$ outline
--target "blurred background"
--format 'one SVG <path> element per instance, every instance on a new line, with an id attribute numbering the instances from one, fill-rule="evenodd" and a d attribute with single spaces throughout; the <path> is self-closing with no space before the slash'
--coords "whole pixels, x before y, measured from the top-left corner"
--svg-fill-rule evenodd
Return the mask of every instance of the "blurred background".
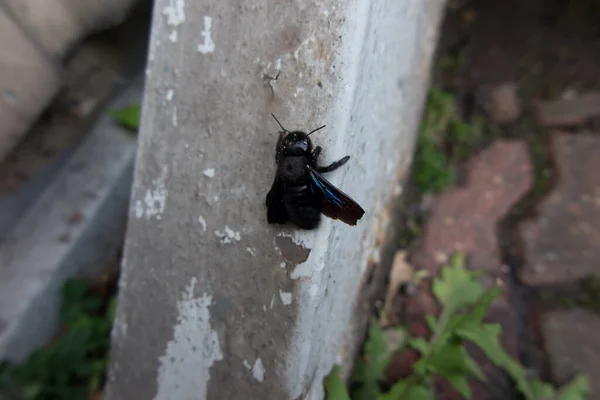
<path id="1" fill-rule="evenodd" d="M 589 386 L 600 397 L 600 317 L 600 280 L 600 2 L 596 0 L 448 0 L 411 173 L 402 198 L 402 233 L 385 290 L 375 294 L 371 305 L 381 331 L 371 330 L 350 386 L 353 399 L 377 398 L 411 375 L 424 351 L 392 345 L 393 327 L 401 327 L 415 338 L 431 338 L 425 315 L 437 313 L 440 297 L 422 282 L 434 282 L 441 265 L 452 262 L 443 255 L 456 249 L 467 255 L 468 265 L 487 274 L 484 286 L 503 287 L 503 294 L 487 311 L 488 320 L 501 325 L 500 344 L 520 365 L 511 369 L 475 351 L 472 356 L 489 378 L 486 385 L 470 379 L 471 399 L 543 398 L 552 391 L 534 383 L 528 395 L 519 384 L 519 376 L 557 388 L 572 382 L 571 392 L 563 391 L 561 399 L 598 398 L 584 394 Z M 102 399 L 108 361 L 121 254 L 126 226 L 152 8 L 152 1 L 108 0 L 101 2 L 4 0 L 0 2 L 0 318 L 0 389 L 8 399 Z M 363 375 L 378 332 L 382 334 L 380 349 L 387 359 L 376 377 Z M 438 399 L 465 398 L 460 383 L 431 377 Z M 411 277 L 421 271 L 419 283 Z M 31 301 L 31 292 L 43 294 Z"/>

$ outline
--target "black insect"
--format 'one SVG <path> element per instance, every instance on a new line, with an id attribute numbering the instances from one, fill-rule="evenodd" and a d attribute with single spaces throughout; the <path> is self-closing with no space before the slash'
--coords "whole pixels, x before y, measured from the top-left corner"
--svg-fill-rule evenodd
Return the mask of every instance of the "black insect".
<path id="1" fill-rule="evenodd" d="M 333 219 L 338 219 L 353 227 L 364 214 L 364 210 L 352 199 L 325 179 L 321 174 L 335 170 L 345 164 L 351 158 L 347 156 L 327 166 L 317 166 L 317 159 L 322 150 L 320 146 L 313 148 L 309 135 L 325 127 L 324 125 L 308 133 L 300 131 L 289 131 L 282 126 L 275 116 L 271 114 L 281 128 L 276 148 L 276 159 L 277 169 L 273 184 L 266 197 L 267 217 L 269 224 L 283 224 L 290 221 L 302 229 L 314 229 L 318 227 L 321 217 L 321 213 Z"/>

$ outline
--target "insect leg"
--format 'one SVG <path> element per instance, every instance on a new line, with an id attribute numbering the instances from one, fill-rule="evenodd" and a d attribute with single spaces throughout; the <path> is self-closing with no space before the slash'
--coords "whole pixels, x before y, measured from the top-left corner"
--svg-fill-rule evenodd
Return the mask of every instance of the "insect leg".
<path id="1" fill-rule="evenodd" d="M 345 157 L 335 162 L 334 162 L 327 166 L 322 167 L 318 167 L 316 170 L 320 173 L 324 173 L 333 171 L 338 168 L 344 165 L 350 158 L 350 156 L 345 156 Z"/>
<path id="2" fill-rule="evenodd" d="M 318 156 L 319 156 L 322 151 L 322 150 L 321 146 L 318 146 L 314 148 L 312 155 L 315 160 L 316 160 Z"/>

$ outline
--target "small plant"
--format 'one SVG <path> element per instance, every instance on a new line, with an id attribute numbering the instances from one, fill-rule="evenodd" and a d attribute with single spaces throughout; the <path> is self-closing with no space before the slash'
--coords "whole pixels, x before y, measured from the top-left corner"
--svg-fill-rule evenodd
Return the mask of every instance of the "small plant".
<path id="1" fill-rule="evenodd" d="M 339 369 L 335 369 L 326 380 L 327 400 L 419 400 L 436 399 L 432 381 L 435 376 L 444 377 L 466 400 L 471 398 L 469 379 L 474 378 L 485 383 L 486 377 L 465 349 L 465 343 L 470 342 L 480 348 L 495 365 L 505 370 L 515 383 L 516 387 L 526 400 L 584 400 L 589 393 L 590 387 L 586 376 L 578 376 L 567 385 L 558 390 L 548 383 L 528 378 L 524 367 L 503 350 L 499 340 L 501 325 L 482 323 L 489 306 L 501 293 L 501 289 L 496 287 L 485 290 L 478 279 L 479 275 L 476 271 L 467 270 L 464 265 L 464 257 L 458 252 L 434 280 L 432 286 L 433 294 L 443 308 L 438 318 L 427 314 L 426 320 L 432 335 L 428 340 L 421 337 L 410 337 L 404 332 L 405 338 L 400 345 L 392 346 L 384 338 L 384 334 L 376 320 L 371 324 L 363 355 L 357 362 L 352 380 L 354 389 L 350 398 L 339 377 Z M 420 353 L 420 358 L 414 365 L 410 376 L 394 384 L 388 391 L 384 392 L 381 387 L 385 371 L 394 353 L 407 347 L 414 349 Z"/>
<path id="2" fill-rule="evenodd" d="M 118 123 L 127 129 L 133 132 L 137 132 L 139 125 L 140 120 L 141 110 L 139 105 L 133 105 L 114 111 L 113 116 Z"/>
<path id="3" fill-rule="evenodd" d="M 457 113 L 455 100 L 452 94 L 433 87 L 429 93 L 419 135 L 414 163 L 414 180 L 421 193 L 436 193 L 455 182 L 456 173 L 455 164 L 466 160 L 472 153 L 476 143 L 480 140 L 484 132 L 484 124 L 482 119 L 475 117 L 470 121 L 463 120 Z"/>
<path id="4" fill-rule="evenodd" d="M 92 293 L 84 281 L 78 280 L 68 280 L 64 286 L 61 310 L 61 321 L 63 329 L 57 338 L 47 346 L 39 349 L 32 353 L 23 364 L 18 365 L 3 363 L 0 367 L 0 390 L 8 395 L 9 399 L 24 400 L 82 400 L 87 399 L 102 388 L 107 365 L 110 346 L 110 333 L 114 317 L 116 298 L 107 299 Z"/>

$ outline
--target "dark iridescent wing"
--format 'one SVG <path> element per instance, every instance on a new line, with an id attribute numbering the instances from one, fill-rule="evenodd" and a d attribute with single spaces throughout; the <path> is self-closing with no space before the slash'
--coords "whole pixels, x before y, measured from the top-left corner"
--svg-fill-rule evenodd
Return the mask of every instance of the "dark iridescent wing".
<path id="1" fill-rule="evenodd" d="M 321 197 L 322 203 L 322 213 L 328 217 L 339 220 L 351 226 L 355 226 L 358 220 L 364 215 L 364 211 L 361 206 L 357 204 L 354 200 L 337 188 L 328 181 L 313 168 L 311 166 L 307 166 L 310 176 L 310 187 L 312 192 L 316 195 Z"/>
<path id="2" fill-rule="evenodd" d="M 276 176 L 273 183 L 271 188 L 266 197 L 267 219 L 269 224 L 279 223 L 281 224 L 286 223 L 289 217 L 286 209 L 283 202 L 283 190 L 280 179 Z"/>

